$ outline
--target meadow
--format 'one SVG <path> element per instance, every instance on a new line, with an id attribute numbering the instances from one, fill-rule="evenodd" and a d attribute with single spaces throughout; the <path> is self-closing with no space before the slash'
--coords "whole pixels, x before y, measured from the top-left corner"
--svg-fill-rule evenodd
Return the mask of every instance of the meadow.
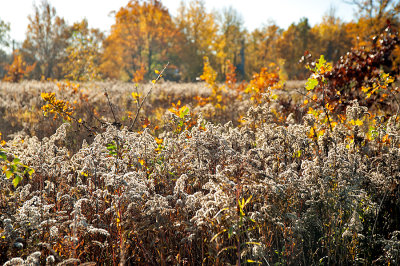
<path id="1" fill-rule="evenodd" d="M 399 43 L 397 35 L 387 33 L 379 37 L 383 40 L 370 50 L 353 50 L 334 64 L 326 62 L 322 56 L 308 66 L 311 75 L 307 81 L 282 81 L 277 68 L 264 68 L 248 82 L 237 82 L 233 70 L 223 84 L 217 83 L 214 70 L 205 62 L 201 83 L 174 83 L 161 81 L 162 70 L 157 71 L 158 78 L 146 85 L 107 81 L 103 82 L 77 83 L 66 81 L 23 81 L 19 83 L 0 83 L 0 116 L 1 134 L 0 162 L 3 171 L 0 175 L 0 263 L 7 265 L 177 265 L 359 265 L 400 264 L 400 151 L 399 90 L 394 77 L 384 72 L 385 53 Z"/>

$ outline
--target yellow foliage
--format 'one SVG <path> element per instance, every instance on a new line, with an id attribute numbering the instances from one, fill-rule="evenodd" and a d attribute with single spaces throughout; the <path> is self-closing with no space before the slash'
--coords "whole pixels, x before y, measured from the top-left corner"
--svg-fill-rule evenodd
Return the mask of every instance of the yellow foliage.
<path id="1" fill-rule="evenodd" d="M 72 114 L 73 112 L 73 108 L 69 103 L 68 101 L 60 100 L 56 99 L 55 94 L 56 93 L 41 93 L 41 98 L 47 102 L 47 104 L 41 107 L 46 117 L 48 113 L 54 114 L 54 119 L 55 119 L 59 116 L 66 120 L 71 121 Z"/>
<path id="2" fill-rule="evenodd" d="M 201 80 L 203 80 L 208 84 L 210 88 L 214 88 L 212 87 L 216 86 L 215 83 L 217 77 L 217 73 L 211 66 L 208 57 L 204 56 L 206 57 L 203 58 L 204 60 L 203 74 L 200 77 Z"/>

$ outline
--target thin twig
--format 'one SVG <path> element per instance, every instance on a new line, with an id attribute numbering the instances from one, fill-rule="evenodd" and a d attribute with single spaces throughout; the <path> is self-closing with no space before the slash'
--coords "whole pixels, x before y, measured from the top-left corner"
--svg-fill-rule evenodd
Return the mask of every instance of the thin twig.
<path id="1" fill-rule="evenodd" d="M 107 92 L 106 88 L 104 88 L 105 93 L 104 94 L 106 98 L 111 111 L 114 119 L 114 123 L 118 123 L 117 120 L 117 119 L 114 112 L 111 102 L 109 98 L 109 96 Z"/>
<path id="2" fill-rule="evenodd" d="M 137 111 L 134 119 L 132 123 L 129 127 L 128 130 L 131 132 L 136 122 L 141 109 L 145 101 L 155 86 L 155 85 L 160 78 L 161 78 L 163 73 L 169 64 L 169 62 L 168 62 L 159 74 L 158 76 L 152 84 L 152 86 L 145 96 L 144 97 L 140 103 L 140 104 Z"/>
<path id="3" fill-rule="evenodd" d="M 76 122 L 80 125 L 82 125 L 86 130 L 95 135 L 97 134 L 97 132 L 87 126 L 85 121 L 80 122 L 76 117 L 71 114 L 70 114 L 54 105 L 52 102 L 48 101 L 45 102 L 47 102 L 53 106 L 55 110 L 56 110 L 60 113 L 61 113 L 70 118 Z"/>
<path id="4" fill-rule="evenodd" d="M 378 209 L 377 212 L 371 234 L 374 239 L 374 234 L 378 218 L 379 218 L 380 211 L 383 203 L 387 195 L 390 190 L 387 190 L 385 193 L 383 198 L 382 199 Z"/>
<path id="5" fill-rule="evenodd" d="M 388 89 L 389 93 L 391 93 L 393 97 L 393 98 L 397 104 L 398 109 L 397 107 L 397 109 L 395 121 L 397 121 L 397 119 L 400 109 L 400 104 L 396 96 L 392 91 L 391 89 Z"/>

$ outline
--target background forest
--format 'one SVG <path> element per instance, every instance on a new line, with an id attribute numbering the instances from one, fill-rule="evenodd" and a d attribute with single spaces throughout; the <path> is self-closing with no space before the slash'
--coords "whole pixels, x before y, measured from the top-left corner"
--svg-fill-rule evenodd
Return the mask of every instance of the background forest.
<path id="1" fill-rule="evenodd" d="M 284 30 L 273 24 L 249 32 L 244 29 L 239 13 L 230 7 L 214 14 L 204 11 L 204 2 L 197 0 L 185 2 L 173 18 L 159 0 L 133 1 L 117 12 L 109 35 L 88 27 L 87 20 L 68 25 L 45 0 L 33 10 L 24 43 L 20 45 L 10 41 L 8 23 L 0 22 L 1 61 L 0 111 L 0 264 L 9 265 L 283 265 L 400 265 L 400 92 L 398 79 L 400 58 L 399 20 L 400 1 L 352 0 L 358 12 L 353 21 L 344 23 L 330 11 L 318 25 L 310 26 L 306 17 Z"/>
<path id="2" fill-rule="evenodd" d="M 368 45 L 371 36 L 377 35 L 389 25 L 396 30 L 399 26 L 399 1 L 367 1 L 357 0 L 351 1 L 358 10 L 357 15 L 352 22 L 343 22 L 336 16 L 333 8 L 322 16 L 322 22 L 311 27 L 306 17 L 292 24 L 286 29 L 281 28 L 272 22 L 250 32 L 243 27 L 244 23 L 239 12 L 230 7 L 214 12 L 207 12 L 204 3 L 200 0 L 182 2 L 176 17 L 172 17 L 160 0 L 142 1 L 135 0 L 130 2 L 115 13 L 115 22 L 108 36 L 97 29 L 88 28 L 88 21 L 82 21 L 69 25 L 56 12 L 49 2 L 43 1 L 35 8 L 30 16 L 25 39 L 21 45 L 11 41 L 8 35 L 10 28 L 6 21 L 0 21 L 0 77 L 5 80 L 36 79 L 67 79 L 83 81 L 107 79 L 116 79 L 136 82 L 150 78 L 155 69 L 161 69 L 168 61 L 170 64 L 163 78 L 176 81 L 194 81 L 202 74 L 203 58 L 207 56 L 212 67 L 219 73 L 218 80 L 223 80 L 230 62 L 236 67 L 239 80 L 248 80 L 263 67 L 274 64 L 280 67 L 281 75 L 288 79 L 306 79 L 308 71 L 298 62 L 306 55 L 314 55 L 316 60 L 322 53 L 328 61 L 336 61 L 352 47 L 356 48 Z M 400 61 L 400 52 L 398 48 L 393 54 L 395 58 L 393 69 L 397 68 Z M 12 55 L 6 52 L 12 50 Z"/>

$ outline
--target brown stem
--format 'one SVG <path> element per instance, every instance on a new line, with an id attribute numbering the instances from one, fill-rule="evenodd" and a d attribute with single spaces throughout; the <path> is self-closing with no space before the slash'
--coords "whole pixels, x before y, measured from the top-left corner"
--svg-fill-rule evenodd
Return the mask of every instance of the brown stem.
<path id="1" fill-rule="evenodd" d="M 153 82 L 152 86 L 140 103 L 134 119 L 132 123 L 127 130 L 132 131 L 133 128 L 136 122 L 140 111 L 145 101 L 155 86 L 155 85 L 160 78 L 161 78 L 163 73 L 169 64 L 169 62 L 168 62 L 159 74 L 155 81 L 156 82 Z"/>

